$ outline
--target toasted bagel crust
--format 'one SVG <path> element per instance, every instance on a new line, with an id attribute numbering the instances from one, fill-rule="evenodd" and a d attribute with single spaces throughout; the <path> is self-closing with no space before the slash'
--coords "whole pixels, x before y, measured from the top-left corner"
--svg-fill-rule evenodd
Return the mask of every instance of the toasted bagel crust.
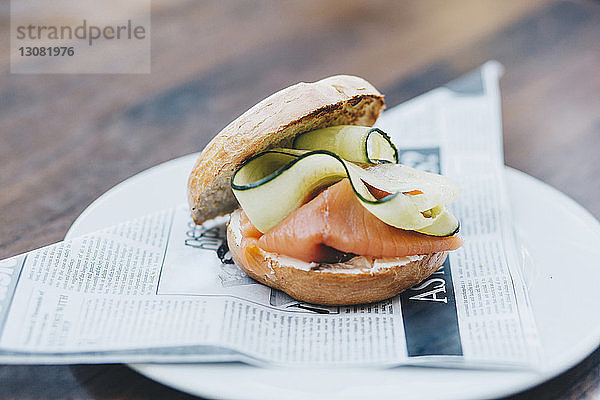
<path id="1" fill-rule="evenodd" d="M 242 238 L 239 223 L 240 211 L 232 213 L 227 230 L 227 239 L 230 252 L 237 265 L 252 278 L 268 286 L 284 291 L 295 299 L 311 303 L 327 305 L 346 305 L 376 302 L 392 297 L 427 278 L 441 266 L 447 257 L 447 252 L 439 252 L 426 255 L 416 261 L 376 268 L 374 260 L 364 257 L 357 257 L 358 266 L 349 270 L 347 264 L 322 264 L 310 269 L 301 269 L 291 263 L 286 263 L 282 257 L 262 250 L 253 243 Z"/>
<path id="2" fill-rule="evenodd" d="M 312 83 L 299 83 L 275 93 L 257 104 L 228 125 L 208 144 L 199 157 L 189 177 L 187 195 L 193 219 L 198 224 L 215 217 L 226 214 L 237 208 L 237 202 L 230 188 L 230 180 L 236 168 L 246 159 L 252 155 L 273 147 L 290 145 L 294 137 L 301 133 L 325 127 L 345 124 L 354 125 L 372 126 L 386 106 L 383 97 L 371 84 L 361 78 L 344 75 L 338 75 Z"/>

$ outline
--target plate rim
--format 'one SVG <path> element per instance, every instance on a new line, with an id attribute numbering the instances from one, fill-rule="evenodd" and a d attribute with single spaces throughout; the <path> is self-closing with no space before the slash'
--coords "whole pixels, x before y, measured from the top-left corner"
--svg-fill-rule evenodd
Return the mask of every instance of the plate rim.
<path id="1" fill-rule="evenodd" d="M 486 396 L 497 397 L 512 395 L 530 389 L 558 376 L 579 364 L 600 347 L 600 325 L 597 330 L 589 335 L 590 339 L 580 347 L 575 356 L 553 369 L 533 375 L 533 378 L 505 389 L 487 393 Z M 65 239 L 70 238 L 88 216 L 105 201 L 110 197 L 123 190 L 134 181 L 142 178 L 155 172 L 187 161 L 193 157 L 197 157 L 199 153 L 191 153 L 158 164 L 137 173 L 111 187 L 89 204 L 78 216 L 73 222 L 65 234 Z M 556 198 L 572 212 L 580 218 L 585 218 L 600 234 L 600 222 L 587 210 L 566 194 L 537 178 L 515 168 L 505 165 L 504 173 L 541 186 L 546 190 L 550 190 Z M 156 366 L 167 368 L 181 364 L 162 364 L 142 363 L 140 364 L 124 364 L 135 371 L 159 383 L 183 392 L 199 396 L 207 396 L 211 398 L 223 398 L 223 395 L 210 390 L 198 390 L 197 386 L 192 389 L 182 384 L 166 379 L 154 370 Z M 251 397 L 239 397 L 245 399 Z"/>

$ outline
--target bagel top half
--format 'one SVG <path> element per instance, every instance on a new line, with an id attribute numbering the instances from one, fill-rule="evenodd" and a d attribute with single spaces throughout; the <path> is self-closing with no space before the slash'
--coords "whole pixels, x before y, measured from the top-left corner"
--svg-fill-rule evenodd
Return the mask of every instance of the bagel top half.
<path id="1" fill-rule="evenodd" d="M 370 83 L 359 77 L 344 75 L 337 75 L 312 83 L 299 83 L 282 90 L 266 98 L 251 108 L 228 125 L 214 137 L 201 153 L 188 179 L 187 196 L 192 216 L 196 224 L 201 224 L 207 220 L 232 212 L 239 206 L 230 187 L 230 179 L 237 168 L 249 157 L 255 154 L 274 147 L 289 147 L 296 135 L 313 130 L 338 125 L 353 125 L 372 126 L 385 108 L 384 97 Z"/>

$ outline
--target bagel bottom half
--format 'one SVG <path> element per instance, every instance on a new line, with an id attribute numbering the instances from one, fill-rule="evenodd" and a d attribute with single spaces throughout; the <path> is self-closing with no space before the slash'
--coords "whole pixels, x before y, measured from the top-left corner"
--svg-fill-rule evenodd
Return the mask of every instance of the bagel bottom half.
<path id="1" fill-rule="evenodd" d="M 232 212 L 227 231 L 227 239 L 230 252 L 237 265 L 252 278 L 266 285 L 283 291 L 298 300 L 311 303 L 327 305 L 348 305 L 375 302 L 389 298 L 420 282 L 435 272 L 443 263 L 447 256 L 447 251 L 423 255 L 393 258 L 377 259 L 371 257 L 357 256 L 346 262 L 333 264 L 309 263 L 289 257 L 265 251 L 256 245 L 256 241 L 242 237 L 240 226 L 241 209 Z"/>

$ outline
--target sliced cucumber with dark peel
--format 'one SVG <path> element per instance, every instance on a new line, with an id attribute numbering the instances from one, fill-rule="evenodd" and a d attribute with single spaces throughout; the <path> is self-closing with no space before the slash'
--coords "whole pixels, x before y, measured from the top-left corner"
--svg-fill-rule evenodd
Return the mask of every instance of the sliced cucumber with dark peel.
<path id="1" fill-rule="evenodd" d="M 373 173 L 343 159 L 334 153 L 325 150 L 307 151 L 284 149 L 276 149 L 263 152 L 246 161 L 232 176 L 231 185 L 233 192 L 250 220 L 258 230 L 264 233 L 276 226 L 288 215 L 302 204 L 318 189 L 332 184 L 348 176 L 356 197 L 365 208 L 385 223 L 403 229 L 419 231 L 426 234 L 440 236 L 451 235 L 456 229 L 455 218 L 441 205 L 429 210 L 429 216 L 425 216 L 423 210 L 419 210 L 419 205 L 427 201 L 426 197 L 416 201 L 417 197 L 397 191 L 379 200 L 374 197 L 365 183 L 373 180 Z"/>
<path id="2" fill-rule="evenodd" d="M 273 228 L 294 210 L 302 205 L 312 193 L 319 189 L 330 185 L 347 176 L 346 170 L 343 164 L 337 161 L 331 162 L 333 154 L 326 152 L 310 152 L 298 156 L 296 151 L 284 149 L 263 152 L 245 162 L 232 176 L 231 185 L 234 194 L 250 220 L 258 230 L 264 233 Z"/>
<path id="3" fill-rule="evenodd" d="M 393 193 L 399 191 L 405 193 L 413 191 L 421 194 L 414 194 L 411 198 L 415 203 L 420 211 L 424 212 L 437 206 L 450 204 L 458 200 L 462 189 L 453 181 L 447 177 L 422 171 L 399 164 L 380 164 L 367 167 L 366 170 L 371 173 L 368 183 L 378 189 L 389 193 Z"/>
<path id="4" fill-rule="evenodd" d="M 444 207 L 438 215 L 437 215 L 433 224 L 421 229 L 417 229 L 416 231 L 427 235 L 444 237 L 451 236 L 459 232 L 460 225 L 458 219 L 448 210 Z"/>
<path id="5" fill-rule="evenodd" d="M 302 134 L 295 138 L 293 145 L 294 149 L 317 150 L 327 150 L 337 155 L 343 159 L 352 162 L 366 164 L 389 163 L 398 163 L 398 153 L 396 148 L 387 134 L 379 129 L 370 127 L 349 125 L 339 125 L 315 130 Z"/>

